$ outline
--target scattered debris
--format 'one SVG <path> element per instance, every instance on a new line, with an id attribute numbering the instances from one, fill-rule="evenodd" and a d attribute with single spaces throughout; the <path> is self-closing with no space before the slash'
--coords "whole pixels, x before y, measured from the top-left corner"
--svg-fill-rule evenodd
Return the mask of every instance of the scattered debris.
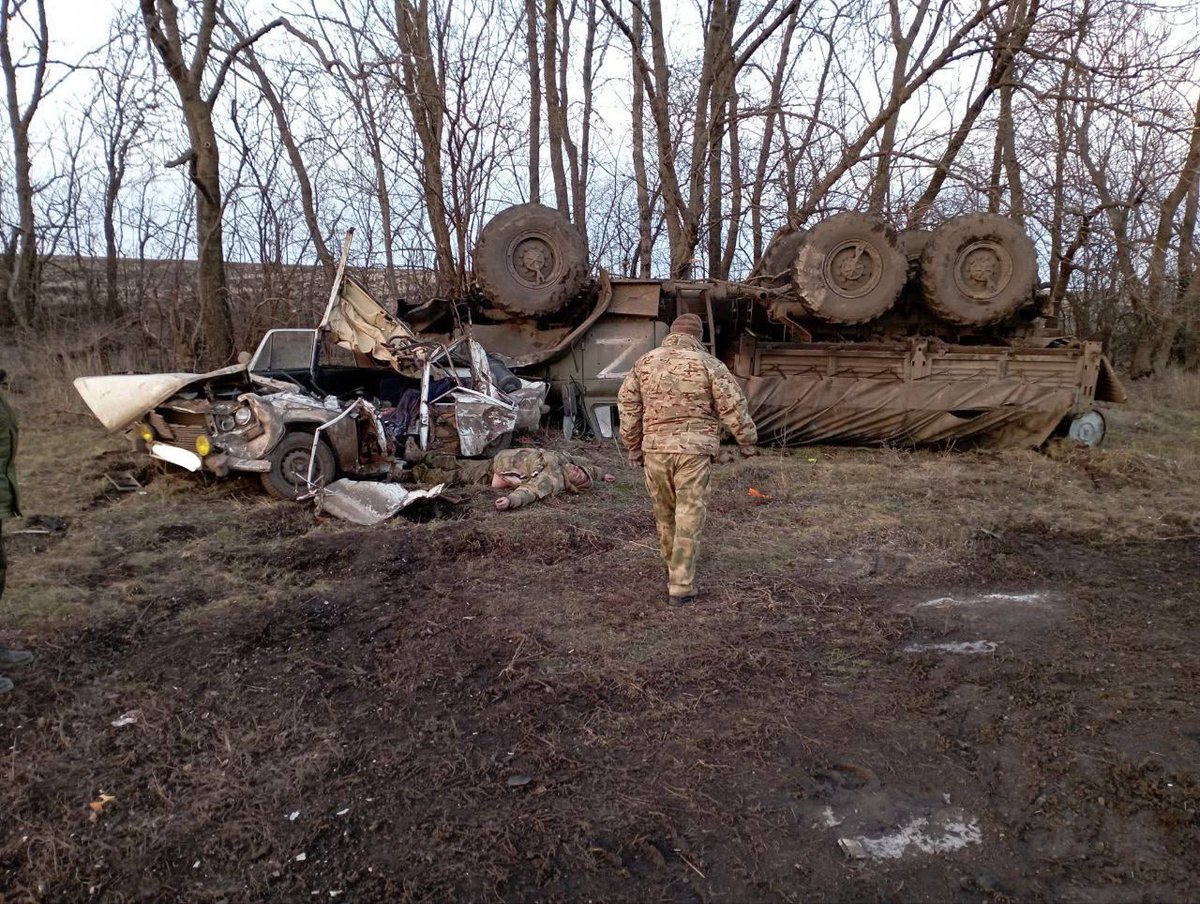
<path id="1" fill-rule="evenodd" d="M 66 519 L 58 516 L 40 515 L 29 515 L 24 518 L 22 528 L 11 531 L 11 535 L 40 535 L 61 534 L 66 532 L 68 524 Z"/>
<path id="2" fill-rule="evenodd" d="M 995 652 L 1000 641 L 975 641 L 927 643 L 911 643 L 905 646 L 902 651 L 910 653 L 939 652 L 953 654 L 989 654 Z"/>
<path id="3" fill-rule="evenodd" d="M 88 804 L 88 809 L 91 811 L 89 815 L 89 821 L 96 822 L 109 804 L 116 799 L 115 795 L 108 794 L 101 789 L 97 799 Z"/>
<path id="4" fill-rule="evenodd" d="M 430 489 L 410 490 L 399 484 L 363 481 L 341 478 L 317 493 L 318 510 L 362 526 L 373 526 L 389 519 L 414 502 L 440 496 L 445 486 L 440 484 Z"/>
<path id="5" fill-rule="evenodd" d="M 141 483 L 137 480 L 132 471 L 121 471 L 114 474 L 106 473 L 104 476 L 115 489 L 121 492 L 135 492 L 140 495 L 144 495 L 148 492 Z"/>
<path id="6" fill-rule="evenodd" d="M 114 727 L 120 728 L 130 725 L 138 724 L 142 718 L 142 714 L 140 710 L 132 710 L 123 714 L 110 724 Z"/>
<path id="7" fill-rule="evenodd" d="M 297 820 L 300 815 L 300 811 L 297 810 L 290 813 L 287 817 L 289 821 L 293 822 Z"/>
<path id="8" fill-rule="evenodd" d="M 770 501 L 772 497 L 769 495 L 763 493 L 755 488 L 750 487 L 748 491 L 748 495 L 755 504 L 764 504 Z"/>
<path id="9" fill-rule="evenodd" d="M 341 810 L 337 811 L 336 815 L 340 817 L 347 815 L 350 811 L 348 807 Z"/>
<path id="10" fill-rule="evenodd" d="M 307 857 L 306 852 L 302 852 L 298 854 L 293 858 L 296 862 L 302 862 L 306 861 Z"/>
<path id="11" fill-rule="evenodd" d="M 532 782 L 532 777 L 525 775 L 513 775 L 508 777 L 506 783 L 508 787 L 513 788 L 522 787 L 526 786 Z"/>

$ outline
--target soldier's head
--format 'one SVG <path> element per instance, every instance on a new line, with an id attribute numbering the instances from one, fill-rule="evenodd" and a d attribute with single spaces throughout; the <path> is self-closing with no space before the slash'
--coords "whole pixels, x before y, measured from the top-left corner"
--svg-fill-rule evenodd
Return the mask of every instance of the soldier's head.
<path id="1" fill-rule="evenodd" d="M 566 471 L 567 480 L 572 488 L 577 491 L 590 489 L 595 481 L 602 480 L 610 482 L 616 478 L 610 473 L 601 474 L 598 468 L 588 465 L 581 465 L 573 461 L 568 464 Z"/>
<path id="2" fill-rule="evenodd" d="M 697 314 L 691 313 L 686 313 L 677 317 L 672 324 L 670 330 L 670 334 L 681 334 L 690 336 L 698 340 L 702 340 L 703 334 L 703 323 L 701 319 Z"/>

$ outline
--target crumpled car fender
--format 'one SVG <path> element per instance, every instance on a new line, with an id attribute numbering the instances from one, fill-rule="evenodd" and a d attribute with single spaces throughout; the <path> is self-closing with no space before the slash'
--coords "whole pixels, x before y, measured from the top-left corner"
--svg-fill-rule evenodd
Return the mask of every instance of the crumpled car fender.
<path id="1" fill-rule="evenodd" d="M 332 403 L 323 403 L 310 396 L 294 393 L 278 393 L 266 396 L 249 394 L 243 398 L 251 405 L 265 432 L 246 446 L 255 448 L 256 454 L 243 457 L 267 458 L 288 431 L 298 429 L 313 429 L 334 419 L 341 413 L 342 407 L 335 399 Z M 323 434 L 332 447 L 339 469 L 352 471 L 358 462 L 358 448 L 357 421 L 347 418 L 334 425 Z"/>

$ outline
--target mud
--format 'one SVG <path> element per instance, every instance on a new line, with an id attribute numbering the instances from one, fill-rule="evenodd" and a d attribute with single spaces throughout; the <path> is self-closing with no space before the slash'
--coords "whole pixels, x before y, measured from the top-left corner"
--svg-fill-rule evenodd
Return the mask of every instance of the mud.
<path id="1" fill-rule="evenodd" d="M 276 530 L 279 543 L 257 561 L 266 574 L 308 574 L 312 590 L 274 604 L 198 612 L 210 598 L 183 575 L 161 576 L 152 604 L 42 641 L 39 661 L 0 709 L 5 764 L 0 869 L 5 900 L 376 901 L 432 899 L 773 900 L 1186 900 L 1196 888 L 1199 799 L 1196 630 L 1200 560 L 1196 540 L 1098 547 L 1087 538 L 1016 532 L 982 546 L 970 580 L 930 582 L 875 556 L 744 579 L 709 571 L 709 583 L 734 582 L 690 612 L 660 606 L 653 555 L 629 556 L 623 519 L 647 520 L 618 509 L 584 525 L 557 507 L 536 544 L 522 530 L 457 520 L 414 531 L 300 530 L 278 506 L 250 531 Z M 980 642 L 997 644 L 986 656 L 906 651 L 907 646 Z M 187 543 L 196 531 L 172 522 L 153 532 L 155 543 Z M 86 806 L 102 792 L 115 797 L 93 821 Z M 117 728 L 111 722 L 136 708 L 140 721 Z"/>

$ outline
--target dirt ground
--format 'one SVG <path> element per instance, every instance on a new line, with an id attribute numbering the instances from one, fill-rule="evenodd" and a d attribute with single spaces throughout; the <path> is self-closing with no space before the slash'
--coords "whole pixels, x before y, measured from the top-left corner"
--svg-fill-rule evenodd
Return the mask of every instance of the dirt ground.
<path id="1" fill-rule="evenodd" d="M 1141 385 L 1136 402 L 1110 413 L 1110 442 L 1101 450 L 974 452 L 806 448 L 718 466 L 697 607 L 670 610 L 641 479 L 606 444 L 579 448 L 618 469 L 618 482 L 594 494 L 497 514 L 487 492 L 461 506 L 436 504 L 371 530 L 315 518 L 307 506 L 269 502 L 252 480 L 204 481 L 134 463 L 117 439 L 86 426 L 30 426 L 22 438 L 26 520 L 6 523 L 11 589 L 0 610 L 0 640 L 29 645 L 40 657 L 0 704 L 0 900 L 7 902 L 535 900 L 676 901 L 1186 901 L 1200 888 L 1200 654 L 1200 391 L 1178 399 Z M 136 466 L 147 493 L 117 493 L 103 475 Z"/>

